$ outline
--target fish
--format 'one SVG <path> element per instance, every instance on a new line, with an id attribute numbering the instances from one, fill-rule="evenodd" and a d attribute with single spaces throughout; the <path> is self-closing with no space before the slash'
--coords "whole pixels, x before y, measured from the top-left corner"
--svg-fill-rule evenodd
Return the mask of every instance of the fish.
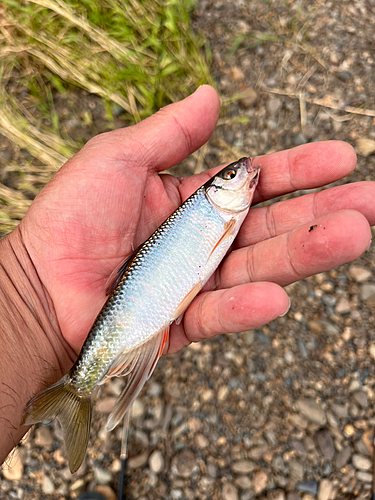
<path id="1" fill-rule="evenodd" d="M 127 377 L 127 383 L 107 420 L 107 431 L 113 430 L 123 418 L 153 371 L 168 341 L 170 327 L 173 322 L 180 322 L 186 309 L 202 289 L 227 253 L 248 213 L 259 178 L 260 166 L 254 167 L 250 158 L 245 157 L 226 166 L 193 193 L 146 241 L 133 251 L 111 275 L 107 287 L 108 299 L 94 322 L 75 364 L 63 378 L 31 399 L 24 409 L 22 425 L 31 425 L 41 421 L 57 418 L 62 428 L 70 470 L 73 474 L 80 466 L 85 456 L 89 438 L 93 401 L 100 386 L 113 377 Z"/>

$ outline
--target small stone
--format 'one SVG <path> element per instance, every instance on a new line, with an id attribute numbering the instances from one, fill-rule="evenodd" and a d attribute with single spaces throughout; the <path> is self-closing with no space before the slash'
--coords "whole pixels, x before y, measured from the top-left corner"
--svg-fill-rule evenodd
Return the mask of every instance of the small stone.
<path id="1" fill-rule="evenodd" d="M 206 389 L 201 395 L 201 400 L 204 402 L 208 402 L 213 399 L 214 394 L 213 390 L 209 389 Z"/>
<path id="2" fill-rule="evenodd" d="M 238 493 L 237 488 L 233 485 L 229 483 L 225 483 L 222 490 L 222 499 L 225 500 L 238 500 Z"/>
<path id="3" fill-rule="evenodd" d="M 96 481 L 100 484 L 105 484 L 110 482 L 112 478 L 112 474 L 109 472 L 100 467 L 93 467 L 93 470 Z"/>
<path id="4" fill-rule="evenodd" d="M 367 157 L 375 152 L 375 141 L 371 139 L 365 138 L 364 137 L 358 139 L 356 144 L 357 148 L 357 152 L 362 156 Z"/>
<path id="5" fill-rule="evenodd" d="M 267 103 L 267 108 L 268 110 L 271 115 L 276 115 L 276 114 L 280 109 L 282 105 L 282 103 L 281 99 L 274 97 L 272 98 L 270 98 Z"/>
<path id="6" fill-rule="evenodd" d="M 363 408 L 367 408 L 368 406 L 368 400 L 367 395 L 366 393 L 362 391 L 358 391 L 353 394 L 353 397 L 358 404 Z"/>
<path id="7" fill-rule="evenodd" d="M 306 493 L 316 496 L 318 491 L 318 484 L 316 480 L 312 479 L 297 484 L 297 490 Z"/>
<path id="8" fill-rule="evenodd" d="M 304 468 L 302 464 L 298 461 L 294 459 L 293 459 L 289 461 L 289 468 L 291 477 L 296 481 L 301 481 L 303 478 L 304 472 Z"/>
<path id="9" fill-rule="evenodd" d="M 339 79 L 345 82 L 349 80 L 351 77 L 352 76 L 350 72 L 348 71 L 340 71 L 336 73 Z"/>
<path id="10" fill-rule="evenodd" d="M 23 474 L 23 455 L 20 451 L 19 453 L 15 452 L 10 452 L 12 453 L 11 458 L 6 460 L 6 464 L 2 465 L 1 471 L 5 479 L 12 481 L 17 481 L 21 479 Z"/>
<path id="11" fill-rule="evenodd" d="M 241 489 L 243 489 L 245 490 L 250 488 L 252 483 L 251 482 L 250 478 L 247 476 L 242 475 L 235 479 L 235 485 Z"/>
<path id="12" fill-rule="evenodd" d="M 342 419 L 346 419 L 348 416 L 348 407 L 343 405 L 333 404 L 332 407 L 333 412 L 335 413 L 338 418 Z"/>
<path id="13" fill-rule="evenodd" d="M 360 266 L 353 265 L 349 267 L 349 274 L 351 278 L 360 283 L 367 281 L 371 276 L 371 272 L 367 269 Z"/>
<path id="14" fill-rule="evenodd" d="M 289 492 L 287 495 L 287 496 L 286 500 L 301 500 L 301 498 L 297 492 Z"/>
<path id="15" fill-rule="evenodd" d="M 309 420 L 319 425 L 324 425 L 326 422 L 326 416 L 324 411 L 314 400 L 310 399 L 299 399 L 296 404 L 299 411 Z"/>
<path id="16" fill-rule="evenodd" d="M 344 435 L 347 437 L 351 437 L 355 434 L 355 430 L 353 426 L 350 424 L 349 424 L 345 426 L 344 431 Z"/>
<path id="17" fill-rule="evenodd" d="M 233 81 L 240 81 L 244 79 L 245 77 L 245 76 L 242 70 L 239 68 L 235 66 L 230 69 L 230 73 Z"/>
<path id="18" fill-rule="evenodd" d="M 253 477 L 253 486 L 255 493 L 259 493 L 265 489 L 267 484 L 267 475 L 264 471 L 260 471 L 256 473 L 255 473 Z"/>
<path id="19" fill-rule="evenodd" d="M 370 459 L 362 455 L 358 454 L 353 454 L 352 458 L 352 462 L 354 467 L 359 470 L 366 471 L 370 470 L 372 463 Z"/>
<path id="20" fill-rule="evenodd" d="M 43 493 L 47 495 L 51 495 L 55 490 L 55 487 L 53 481 L 46 475 L 44 475 L 42 481 L 42 489 Z"/>
<path id="21" fill-rule="evenodd" d="M 149 465 L 151 470 L 156 474 L 158 474 L 163 470 L 164 466 L 164 460 L 163 456 L 160 451 L 156 450 L 151 455 L 149 459 Z"/>
<path id="22" fill-rule="evenodd" d="M 98 401 L 96 405 L 96 410 L 102 413 L 106 413 L 107 414 L 111 412 L 112 411 L 116 401 L 116 397 L 107 397 Z"/>
<path id="23" fill-rule="evenodd" d="M 145 452 L 138 455 L 129 458 L 128 463 L 129 468 L 134 469 L 142 467 L 147 463 L 148 458 L 148 454 L 149 453 Z"/>
<path id="24" fill-rule="evenodd" d="M 328 500 L 330 496 L 332 489 L 333 486 L 331 481 L 327 479 L 322 479 L 319 486 L 318 496 L 318 500 Z"/>
<path id="25" fill-rule="evenodd" d="M 324 457 L 330 460 L 334 457 L 335 451 L 333 440 L 331 435 L 329 431 L 324 429 L 325 430 L 318 431 L 315 435 L 318 446 L 319 447 L 321 452 Z"/>
<path id="26" fill-rule="evenodd" d="M 275 489 L 268 492 L 267 496 L 267 500 L 285 500 L 285 494 L 283 490 L 279 489 Z"/>
<path id="27" fill-rule="evenodd" d="M 366 283 L 360 286 L 360 294 L 362 301 L 366 301 L 375 296 L 375 284 L 373 283 Z"/>
<path id="28" fill-rule="evenodd" d="M 200 419 L 195 417 L 193 417 L 189 419 L 187 423 L 188 427 L 191 432 L 195 433 L 201 429 L 202 425 L 202 423 Z"/>
<path id="29" fill-rule="evenodd" d="M 106 500 L 116 500 L 117 498 L 117 496 L 113 490 L 108 486 L 100 485 L 95 488 L 95 491 L 99 494 L 101 494 L 105 499 Z"/>
<path id="30" fill-rule="evenodd" d="M 257 93 L 256 92 L 253 88 L 249 87 L 240 94 L 244 97 L 242 97 L 239 102 L 240 106 L 244 109 L 248 109 L 252 106 L 253 106 L 256 101 L 258 97 Z"/>
<path id="31" fill-rule="evenodd" d="M 177 455 L 172 459 L 171 469 L 173 473 L 184 478 L 188 478 L 190 477 L 199 470 L 197 459 L 192 451 L 188 449 L 184 449 Z"/>
<path id="32" fill-rule="evenodd" d="M 336 466 L 339 470 L 341 468 L 348 463 L 352 452 L 350 446 L 346 446 L 346 447 L 342 449 L 339 453 L 337 453 L 335 460 Z"/>
<path id="33" fill-rule="evenodd" d="M 81 478 L 77 480 L 70 486 L 70 491 L 73 492 L 75 492 L 79 490 L 84 487 L 85 483 L 84 479 Z"/>
<path id="34" fill-rule="evenodd" d="M 337 304 L 335 308 L 335 312 L 338 314 L 344 314 L 349 313 L 351 309 L 349 301 L 344 297 L 342 297 Z"/>
<path id="35" fill-rule="evenodd" d="M 218 401 L 222 402 L 225 401 L 229 393 L 229 390 L 227 386 L 221 386 L 218 391 L 218 395 L 217 397 Z"/>
<path id="36" fill-rule="evenodd" d="M 369 345 L 369 354 L 374 361 L 375 359 L 375 345 L 374 343 Z"/>
<path id="37" fill-rule="evenodd" d="M 209 440 L 203 435 L 202 434 L 198 434 L 196 437 L 196 444 L 198 448 L 202 449 L 206 448 L 209 444 Z"/>
<path id="38" fill-rule="evenodd" d="M 145 412 L 145 408 L 143 403 L 142 402 L 138 397 L 133 403 L 132 405 L 131 412 L 131 416 L 134 420 L 143 416 Z"/>
<path id="39" fill-rule="evenodd" d="M 241 460 L 236 462 L 235 462 L 231 465 L 231 469 L 233 473 L 240 474 L 248 474 L 254 470 L 255 466 L 253 462 L 245 460 Z"/>
<path id="40" fill-rule="evenodd" d="M 54 439 L 51 431 L 47 426 L 43 425 L 37 429 L 35 435 L 35 442 L 37 446 L 40 446 L 48 450 L 52 449 Z"/>
<path id="41" fill-rule="evenodd" d="M 357 471 L 356 473 L 356 477 L 361 481 L 367 483 L 371 483 L 373 478 L 372 474 L 367 472 L 361 471 Z"/>
<path id="42" fill-rule="evenodd" d="M 53 454 L 53 457 L 55 461 L 59 464 L 63 464 L 66 462 L 66 458 L 63 456 L 62 451 L 59 447 Z"/>

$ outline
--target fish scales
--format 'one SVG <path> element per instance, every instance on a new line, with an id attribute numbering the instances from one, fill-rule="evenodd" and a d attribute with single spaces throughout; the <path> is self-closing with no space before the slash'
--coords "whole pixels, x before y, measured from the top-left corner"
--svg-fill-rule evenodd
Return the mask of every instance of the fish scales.
<path id="1" fill-rule="evenodd" d="M 206 267 L 210 253 L 224 231 L 225 220 L 214 208 L 207 198 L 203 189 L 198 191 L 153 234 L 137 255 L 118 287 L 108 301 L 105 309 L 95 322 L 90 340 L 72 375 L 74 385 L 80 390 L 91 391 L 97 382 L 105 373 L 110 363 L 119 351 L 129 350 L 149 338 L 162 328 L 170 324 L 173 314 L 188 293 L 200 280 L 205 283 L 218 263 L 219 250 Z"/>

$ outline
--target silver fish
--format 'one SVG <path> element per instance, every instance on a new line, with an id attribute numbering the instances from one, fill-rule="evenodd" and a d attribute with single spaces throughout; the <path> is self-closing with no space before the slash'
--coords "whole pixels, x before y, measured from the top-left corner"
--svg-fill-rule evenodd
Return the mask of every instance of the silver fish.
<path id="1" fill-rule="evenodd" d="M 74 366 L 62 379 L 30 400 L 24 409 L 23 424 L 27 425 L 57 417 L 62 427 L 71 472 L 75 472 L 83 461 L 88 443 L 92 409 L 92 401 L 97 388 L 111 377 L 128 376 L 128 382 L 107 421 L 107 429 L 111 430 L 120 422 L 153 371 L 167 341 L 171 323 L 180 321 L 186 309 L 214 272 L 228 251 L 248 212 L 258 180 L 260 167 L 252 167 L 250 158 L 243 158 L 224 168 L 196 191 L 139 247 L 126 259 L 111 279 L 107 291 L 110 296 L 94 323 Z"/>

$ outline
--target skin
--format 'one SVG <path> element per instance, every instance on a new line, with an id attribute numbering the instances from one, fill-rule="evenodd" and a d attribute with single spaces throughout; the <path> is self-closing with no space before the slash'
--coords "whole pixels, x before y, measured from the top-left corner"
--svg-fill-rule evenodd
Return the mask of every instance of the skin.
<path id="1" fill-rule="evenodd" d="M 112 270 L 193 192 L 220 168 L 182 179 L 158 173 L 173 166 L 205 143 L 213 132 L 219 113 L 219 98 L 210 86 L 202 86 L 191 97 L 167 107 L 135 126 L 100 135 L 90 140 L 78 154 L 66 163 L 37 197 L 19 227 L 0 243 L 0 330 L 1 334 L 0 393 L 0 459 L 2 461 L 28 428 L 20 427 L 22 411 L 28 399 L 58 379 L 69 370 L 105 300 L 105 284 Z M 172 324 L 168 353 L 172 353 L 193 342 L 223 333 L 244 331 L 258 327 L 287 312 L 290 302 L 282 286 L 357 258 L 369 246 L 371 239 L 370 225 L 375 224 L 375 183 L 361 182 L 338 187 L 260 208 L 251 209 L 232 250 L 206 286 L 188 308 L 180 325 Z M 357 164 L 353 148 L 346 143 L 331 141 L 300 146 L 291 150 L 256 158 L 255 162 L 261 166 L 260 180 L 254 199 L 255 204 L 296 190 L 319 187 L 350 174 Z"/>

